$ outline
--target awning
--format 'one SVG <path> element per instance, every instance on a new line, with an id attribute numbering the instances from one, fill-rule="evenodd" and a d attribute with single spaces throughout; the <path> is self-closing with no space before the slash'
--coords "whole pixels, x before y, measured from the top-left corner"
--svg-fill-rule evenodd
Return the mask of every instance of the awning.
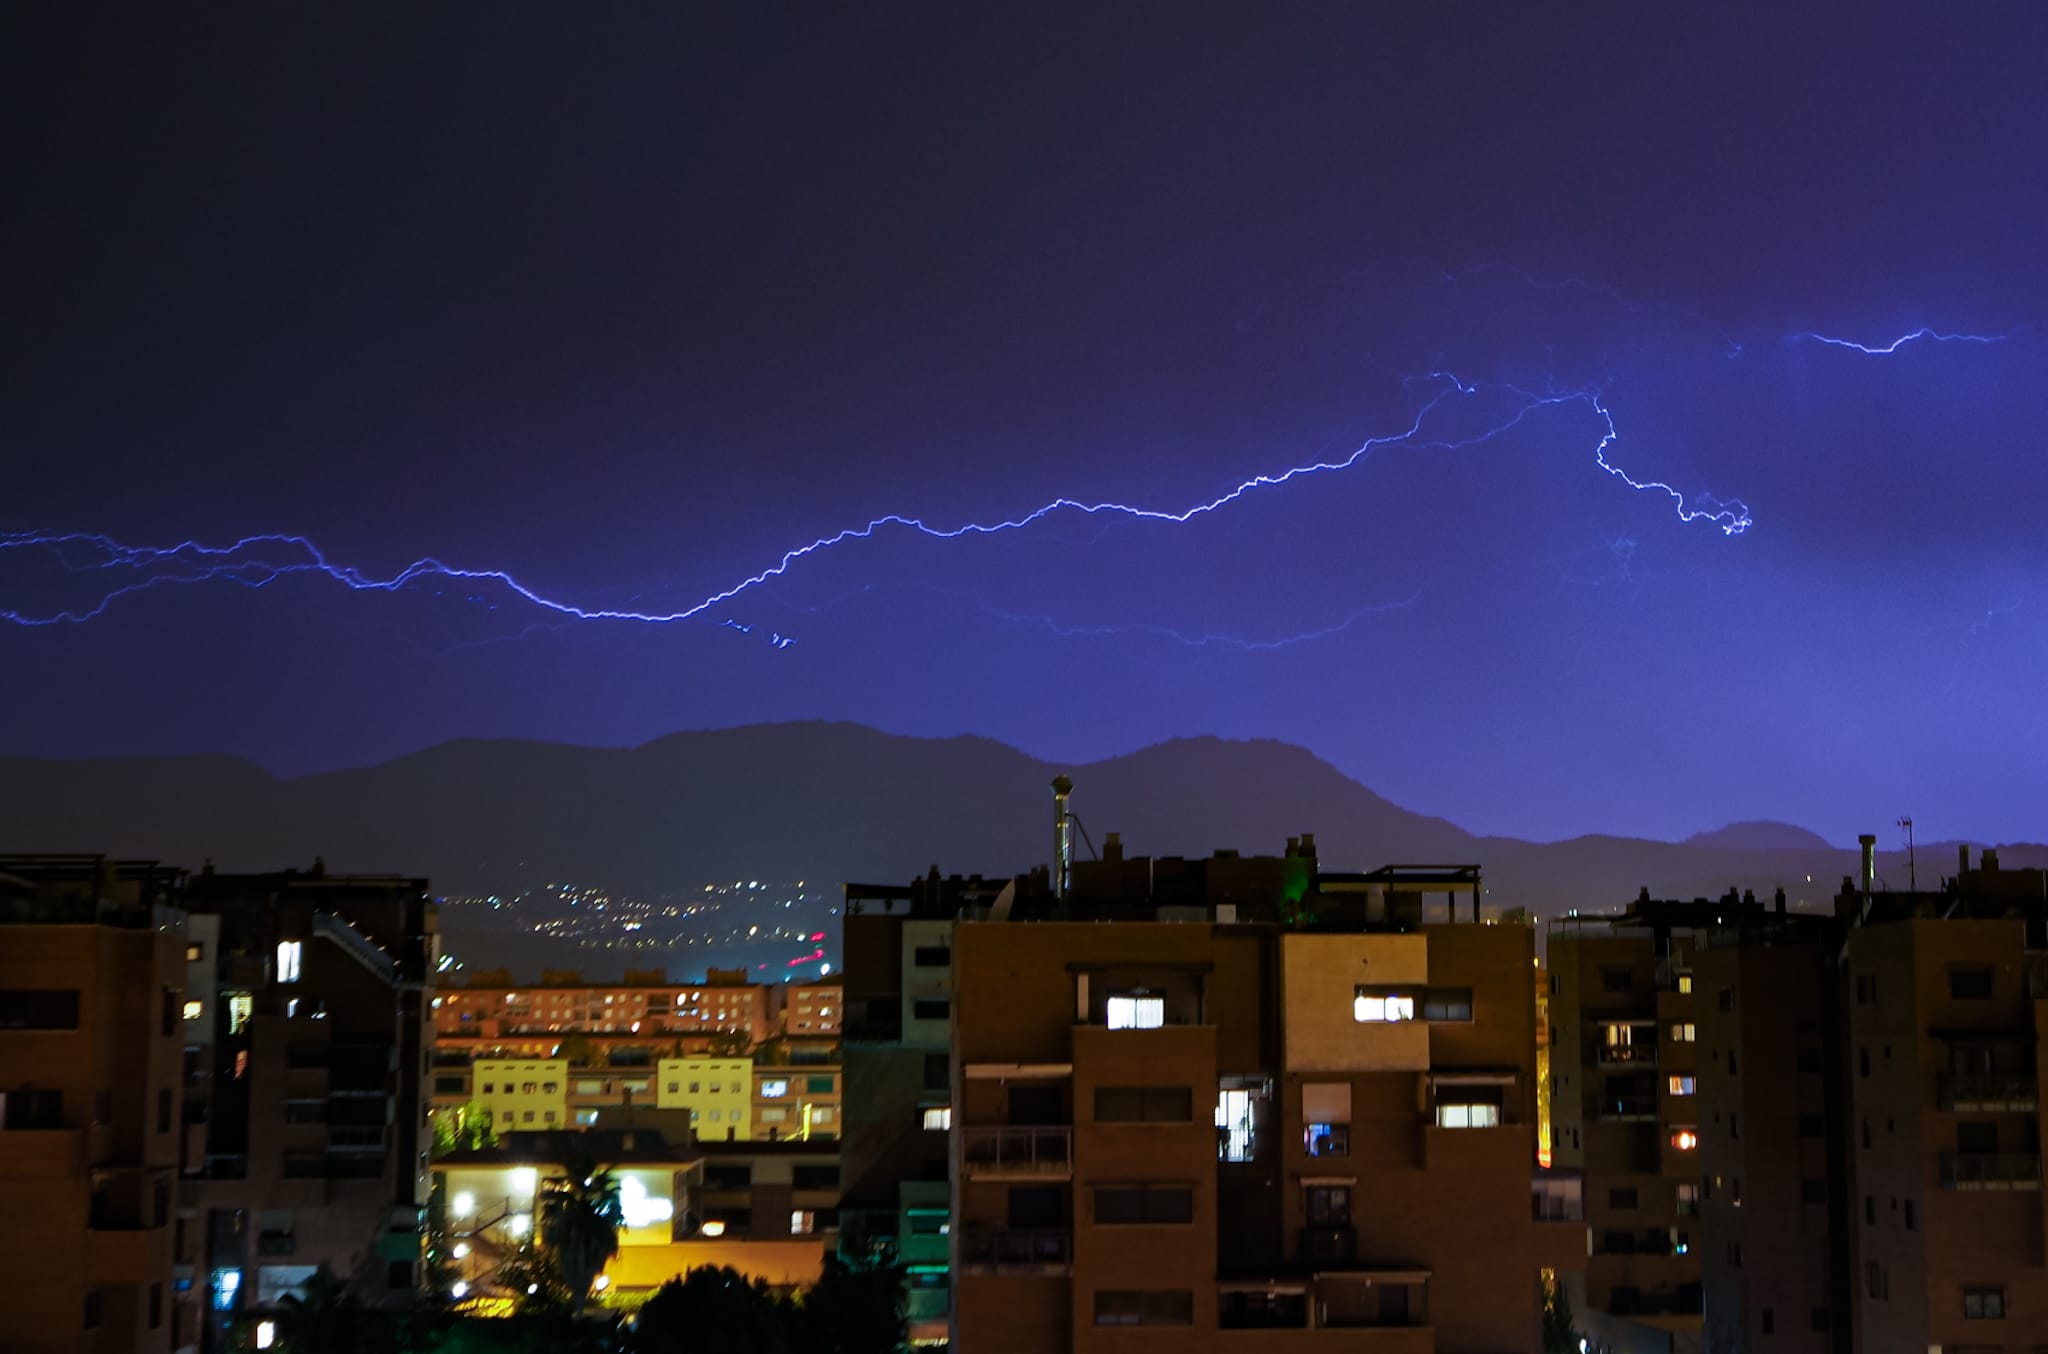
<path id="1" fill-rule="evenodd" d="M 1432 1072 L 1428 1074 L 1432 1085 L 1513 1085 L 1519 1078 L 1519 1072 L 1509 1069 L 1470 1069 L 1444 1072 Z"/>
<path id="2" fill-rule="evenodd" d="M 963 1077 L 972 1080 L 1040 1080 L 1065 1078 L 1072 1076 L 1073 1068 L 1072 1063 L 1025 1064 L 1013 1063 L 970 1063 L 963 1066 Z"/>
<path id="3" fill-rule="evenodd" d="M 1376 1269 L 1360 1270 L 1354 1269 L 1339 1271 L 1318 1271 L 1312 1277 L 1318 1282 L 1330 1280 L 1343 1280 L 1406 1286 L 1426 1283 L 1431 1276 L 1431 1271 L 1424 1269 Z"/>

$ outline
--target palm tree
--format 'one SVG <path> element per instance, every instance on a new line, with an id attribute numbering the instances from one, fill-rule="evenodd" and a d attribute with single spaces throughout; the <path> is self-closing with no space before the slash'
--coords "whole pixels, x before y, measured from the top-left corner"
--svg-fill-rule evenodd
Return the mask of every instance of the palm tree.
<path id="1" fill-rule="evenodd" d="M 586 1161 L 568 1163 L 568 1176 L 547 1181 L 541 1200 L 541 1237 L 573 1294 L 576 1314 L 581 1316 L 593 1281 L 619 1250 L 618 1234 L 624 1222 L 619 1183 L 611 1170 Z"/>

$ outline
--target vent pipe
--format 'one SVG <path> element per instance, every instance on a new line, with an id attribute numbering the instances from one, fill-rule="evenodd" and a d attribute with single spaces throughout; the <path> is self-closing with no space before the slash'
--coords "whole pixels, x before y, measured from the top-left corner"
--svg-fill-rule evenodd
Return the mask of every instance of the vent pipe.
<path id="1" fill-rule="evenodd" d="M 1858 839 L 1861 849 L 1860 883 L 1862 895 L 1866 901 L 1871 897 L 1874 888 L 1875 868 L 1875 847 L 1877 839 L 1874 834 L 1861 834 Z"/>
<path id="2" fill-rule="evenodd" d="M 1072 850 L 1072 828 L 1069 801 L 1074 782 L 1063 774 L 1055 777 L 1051 783 L 1055 810 L 1055 851 L 1051 880 L 1054 899 L 1063 901 L 1067 897 L 1071 884 Z"/>

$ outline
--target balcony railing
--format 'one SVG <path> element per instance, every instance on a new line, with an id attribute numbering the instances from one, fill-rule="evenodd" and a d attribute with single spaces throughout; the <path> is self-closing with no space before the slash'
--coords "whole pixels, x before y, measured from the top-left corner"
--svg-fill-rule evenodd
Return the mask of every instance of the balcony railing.
<path id="1" fill-rule="evenodd" d="M 2041 1187 L 2041 1163 L 2039 1155 L 1959 1153 L 1942 1153 L 1941 1162 L 1942 1188 L 1950 1190 L 2019 1190 L 2038 1191 Z"/>
<path id="2" fill-rule="evenodd" d="M 967 1127 L 961 1131 L 963 1173 L 970 1175 L 1060 1175 L 1072 1173 L 1072 1128 L 1063 1127 Z"/>
<path id="3" fill-rule="evenodd" d="M 1598 1062 L 1604 1066 L 1630 1065 L 1635 1066 L 1654 1066 L 1658 1061 L 1658 1050 L 1654 1044 L 1635 1044 L 1631 1045 L 1602 1045 L 1598 1052 Z"/>
<path id="4" fill-rule="evenodd" d="M 960 1253 L 962 1268 L 1027 1272 L 1065 1269 L 1071 1262 L 1071 1234 L 1064 1230 L 970 1229 L 961 1233 Z"/>
<path id="5" fill-rule="evenodd" d="M 2037 1084 L 2033 1077 L 2021 1075 L 1953 1075 L 1942 1078 L 1940 1105 L 1944 1111 L 2014 1111 L 2033 1112 L 2037 1107 Z"/>
<path id="6" fill-rule="evenodd" d="M 1597 1102 L 1597 1117 L 1603 1120 L 1655 1120 L 1658 1116 L 1658 1107 L 1655 1096 L 1606 1097 Z"/>

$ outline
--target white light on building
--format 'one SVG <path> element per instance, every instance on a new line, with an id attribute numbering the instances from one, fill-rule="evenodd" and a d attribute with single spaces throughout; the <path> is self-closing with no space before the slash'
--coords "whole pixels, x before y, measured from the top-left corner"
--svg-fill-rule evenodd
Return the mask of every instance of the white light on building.
<path id="1" fill-rule="evenodd" d="M 467 1191 L 457 1192 L 452 1201 L 452 1208 L 455 1216 L 459 1218 L 467 1218 L 474 1215 L 476 1207 L 476 1201 L 473 1193 Z"/>
<path id="2" fill-rule="evenodd" d="M 260 1350 L 272 1348 L 275 1342 L 275 1322 L 265 1320 L 257 1323 L 255 1334 L 255 1347 Z"/>

